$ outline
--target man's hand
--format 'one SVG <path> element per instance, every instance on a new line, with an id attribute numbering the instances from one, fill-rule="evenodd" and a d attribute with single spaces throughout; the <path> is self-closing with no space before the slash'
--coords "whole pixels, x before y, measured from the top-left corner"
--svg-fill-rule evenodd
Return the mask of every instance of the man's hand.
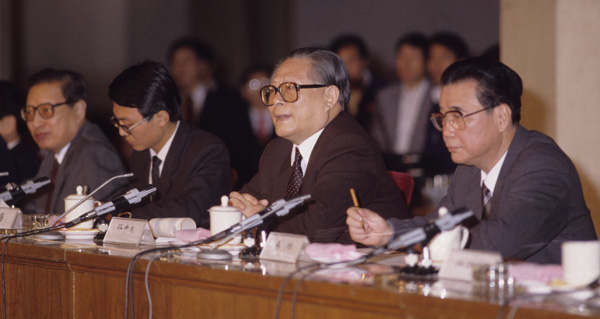
<path id="1" fill-rule="evenodd" d="M 346 221 L 348 225 L 351 238 L 355 241 L 367 245 L 372 245 L 381 246 L 387 244 L 393 235 L 393 229 L 380 215 L 368 209 L 351 207 L 347 211 L 348 216 Z"/>
<path id="2" fill-rule="evenodd" d="M 244 216 L 249 217 L 266 208 L 269 204 L 266 199 L 259 200 L 249 194 L 242 194 L 238 192 L 231 192 L 229 196 L 229 204 L 234 207 L 240 210 Z"/>

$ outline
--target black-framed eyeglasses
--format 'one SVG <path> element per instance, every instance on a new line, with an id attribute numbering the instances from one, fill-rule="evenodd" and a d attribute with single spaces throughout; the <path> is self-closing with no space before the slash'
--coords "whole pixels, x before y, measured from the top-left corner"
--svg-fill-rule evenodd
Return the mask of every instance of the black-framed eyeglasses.
<path id="1" fill-rule="evenodd" d="M 28 122 L 33 120 L 35 116 L 35 112 L 37 111 L 43 119 L 48 119 L 53 117 L 54 113 L 54 108 L 60 106 L 70 104 L 70 102 L 66 101 L 65 102 L 54 104 L 49 103 L 45 103 L 35 106 L 31 105 L 27 105 L 21 109 L 21 116 L 24 121 Z"/>
<path id="2" fill-rule="evenodd" d="M 130 126 L 127 126 L 120 124 L 118 119 L 113 115 L 111 118 L 111 123 L 118 129 L 122 129 L 125 133 L 129 134 L 133 133 L 130 131 L 136 127 L 146 121 L 148 121 L 154 116 L 152 115 L 147 116 L 137 123 Z"/>
<path id="3" fill-rule="evenodd" d="M 298 91 L 301 89 L 307 89 L 327 87 L 329 85 L 321 84 L 310 84 L 302 85 L 292 82 L 284 82 L 277 87 L 270 85 L 265 86 L 261 88 L 260 92 L 263 104 L 267 106 L 272 106 L 274 102 L 277 92 L 279 92 L 281 96 L 284 101 L 290 103 L 294 102 L 298 100 Z"/>
<path id="4" fill-rule="evenodd" d="M 462 130 L 466 127 L 465 118 L 470 116 L 495 107 L 496 106 L 487 107 L 468 114 L 463 115 L 459 110 L 453 110 L 449 111 L 444 114 L 438 112 L 430 114 L 430 118 L 435 128 L 442 132 L 445 123 L 450 123 L 454 129 L 458 130 Z"/>

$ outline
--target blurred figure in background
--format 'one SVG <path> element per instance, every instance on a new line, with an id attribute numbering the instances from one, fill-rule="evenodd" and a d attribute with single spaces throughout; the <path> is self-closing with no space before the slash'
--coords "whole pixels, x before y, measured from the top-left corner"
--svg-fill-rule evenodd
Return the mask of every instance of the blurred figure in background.
<path id="1" fill-rule="evenodd" d="M 370 70 L 370 58 L 368 49 L 363 39 L 356 35 L 352 34 L 348 34 L 337 37 L 333 40 L 330 46 L 330 50 L 340 56 L 347 68 L 351 89 L 351 95 L 347 110 L 365 129 L 367 129 L 375 109 L 375 100 L 377 92 L 384 86 L 384 83 L 375 77 Z"/>
<path id="2" fill-rule="evenodd" d="M 455 62 L 469 57 L 469 51 L 466 43 L 461 37 L 455 34 L 447 32 L 440 32 L 433 35 L 430 41 L 429 52 L 429 59 L 427 64 L 427 68 L 431 81 L 434 85 L 431 91 L 431 98 L 434 104 L 439 104 L 441 89 L 441 77 L 446 68 Z"/>
<path id="3" fill-rule="evenodd" d="M 25 95 L 23 91 L 20 87 L 13 83 L 5 81 L 0 81 L 0 135 L 5 143 L 6 147 L 9 151 L 10 157 L 2 158 L 3 163 L 11 162 L 15 169 L 14 173 L 8 176 L 7 180 L 18 183 L 20 183 L 35 176 L 40 166 L 40 159 L 37 153 L 37 149 L 32 144 L 26 137 L 30 137 L 25 122 L 21 120 L 20 110 L 25 106 Z"/>
<path id="4" fill-rule="evenodd" d="M 206 44 L 194 38 L 181 38 L 173 43 L 168 52 L 168 59 L 173 77 L 178 87 L 182 101 L 181 106 L 182 119 L 192 125 L 198 127 L 215 135 L 224 141 L 229 151 L 234 176 L 248 176 L 253 174 L 245 172 L 247 156 L 244 152 L 245 146 L 249 141 L 249 136 L 245 133 L 249 130 L 244 103 L 238 92 L 221 85 L 216 78 L 217 59 L 212 49 Z M 235 179 L 234 185 L 239 184 Z"/>
<path id="5" fill-rule="evenodd" d="M 258 171 L 258 164 L 263 151 L 267 144 L 276 136 L 272 119 L 268 108 L 263 104 L 260 94 L 260 89 L 270 83 L 271 68 L 266 66 L 256 65 L 250 67 L 244 71 L 240 79 L 240 85 L 239 89 L 242 97 L 246 101 L 247 121 L 248 125 L 243 128 L 249 129 L 248 134 L 248 142 L 245 146 L 246 161 L 244 161 L 245 165 L 245 169 L 238 171 L 238 181 L 237 185 L 241 186 L 248 182 Z"/>

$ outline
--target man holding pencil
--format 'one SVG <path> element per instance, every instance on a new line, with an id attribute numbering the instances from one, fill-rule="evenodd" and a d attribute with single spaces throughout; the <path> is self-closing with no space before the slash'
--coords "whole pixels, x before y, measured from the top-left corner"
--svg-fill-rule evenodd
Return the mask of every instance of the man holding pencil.
<path id="1" fill-rule="evenodd" d="M 278 138 L 274 139 L 266 148 L 262 156 L 257 175 L 238 192 L 230 193 L 231 204 L 241 210 L 245 216 L 251 216 L 278 199 L 308 194 L 312 196 L 310 203 L 292 212 L 271 225 L 271 230 L 308 235 L 310 242 L 329 242 L 352 243 L 345 222 L 346 208 L 354 204 L 349 189 L 354 188 L 360 205 L 377 211 L 383 216 L 409 219 L 410 215 L 399 189 L 388 175 L 379 152 L 368 135 L 345 109 L 350 97 L 350 90 L 347 72 L 342 60 L 331 51 L 305 48 L 293 51 L 277 65 L 269 85 L 261 89 L 262 102 L 269 108 Z"/>

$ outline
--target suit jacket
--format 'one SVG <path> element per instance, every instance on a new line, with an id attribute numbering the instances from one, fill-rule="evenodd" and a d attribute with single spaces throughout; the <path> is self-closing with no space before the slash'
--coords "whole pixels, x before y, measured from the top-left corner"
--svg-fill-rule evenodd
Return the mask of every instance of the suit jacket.
<path id="1" fill-rule="evenodd" d="M 133 217 L 148 219 L 160 217 L 189 217 L 195 220 L 198 227 L 209 228 L 209 217 L 208 210 L 211 206 L 219 204 L 221 196 L 229 194 L 231 187 L 231 181 L 229 155 L 226 147 L 222 141 L 211 134 L 199 129 L 195 128 L 184 122 L 180 123 L 165 160 L 159 181 L 153 183 L 157 188 L 157 193 L 151 202 L 146 201 L 132 211 Z M 131 157 L 131 167 L 134 174 L 134 187 L 142 187 L 148 185 L 151 164 L 150 151 L 146 150 L 141 152 L 134 151 Z"/>
<path id="2" fill-rule="evenodd" d="M 377 109 L 371 128 L 371 133 L 381 148 L 385 152 L 392 152 L 397 140 L 396 134 L 398 125 L 397 120 L 399 109 L 399 105 L 401 90 L 401 86 L 398 82 L 381 90 L 377 95 Z M 441 140 L 441 132 L 436 133 L 430 130 L 430 126 L 433 127 L 429 119 L 429 115 L 433 110 L 433 104 L 429 92 L 432 85 L 428 84 L 427 91 L 421 105 L 412 137 L 409 153 L 425 153 L 429 151 L 428 146 L 434 142 L 438 145 Z M 431 139 L 437 139 L 437 141 L 429 141 Z"/>
<path id="3" fill-rule="evenodd" d="M 40 164 L 40 159 L 38 156 L 35 148 L 24 140 L 21 140 L 15 147 L 10 150 L 10 153 L 12 157 L 17 170 L 17 177 L 16 181 L 20 183 L 32 178 L 36 175 L 39 170 Z"/>
<path id="4" fill-rule="evenodd" d="M 475 216 L 469 225 L 470 231 L 470 243 L 468 248 L 500 252 L 504 257 L 512 257 L 539 263 L 561 263 L 561 242 L 573 240 L 595 240 L 596 236 L 590 213 L 585 203 L 579 178 L 573 163 L 551 138 L 539 132 L 527 130 L 519 126 L 505 158 L 493 194 L 489 219 L 482 219 L 481 180 L 480 170 L 476 167 L 459 165 L 455 173 L 447 196 L 441 201 L 440 206 L 446 206 L 451 210 L 462 207 L 466 207 L 474 211 Z M 426 222 L 425 218 L 416 218 L 410 221 L 391 221 L 394 226 L 395 232 L 399 233 Z M 437 216 L 434 211 L 429 217 Z"/>
<path id="5" fill-rule="evenodd" d="M 88 185 L 90 192 L 94 190 L 114 175 L 125 174 L 125 169 L 115 148 L 96 125 L 86 121 L 73 140 L 61 164 L 58 169 L 53 191 L 51 195 L 53 199 L 50 208 L 51 213 L 61 214 L 65 212 L 64 199 L 68 195 L 76 193 L 76 187 L 80 185 Z M 105 201 L 111 200 L 123 190 L 127 182 L 123 179 L 119 179 L 110 183 L 93 195 L 96 200 Z M 50 178 L 55 158 L 54 152 L 48 152 L 43 159 L 36 178 L 45 176 Z M 35 199 L 35 213 L 44 213 L 48 194 L 48 188 L 37 193 Z"/>
<path id="6" fill-rule="evenodd" d="M 348 189 L 355 188 L 361 206 L 373 209 L 388 217 L 409 218 L 410 214 L 403 199 L 400 191 L 386 171 L 382 159 L 371 138 L 347 112 L 342 112 L 326 126 L 316 143 L 310 157 L 301 188 L 301 194 L 311 194 L 311 202 L 281 218 L 272 229 L 276 231 L 307 235 L 311 242 L 330 242 L 351 243 L 346 223 L 346 209 L 354 205 Z M 271 203 L 284 197 L 285 190 L 292 171 L 291 160 L 292 142 L 277 137 L 266 148 L 261 159 L 258 174 L 241 189 L 241 193 L 248 193 L 259 199 L 266 199 Z"/>

